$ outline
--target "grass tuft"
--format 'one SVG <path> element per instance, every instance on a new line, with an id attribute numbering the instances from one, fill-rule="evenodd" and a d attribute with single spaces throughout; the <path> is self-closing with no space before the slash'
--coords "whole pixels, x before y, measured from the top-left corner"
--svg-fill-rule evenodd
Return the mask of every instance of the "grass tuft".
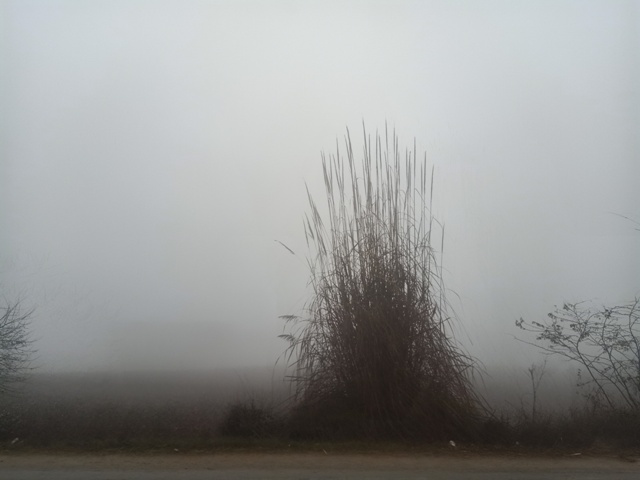
<path id="1" fill-rule="evenodd" d="M 396 134 L 390 137 L 385 128 L 385 136 L 376 135 L 373 141 L 365 132 L 362 163 L 356 162 L 349 132 L 345 139 L 346 158 L 339 153 L 322 157 L 327 201 L 325 215 L 309 193 L 310 214 L 304 219 L 307 242 L 314 253 L 309 263 L 313 296 L 305 318 L 286 316 L 292 331 L 282 337 L 289 341 L 288 358 L 297 369 L 292 378 L 297 387 L 297 402 L 292 414 L 292 428 L 295 435 L 317 437 L 425 438 L 438 439 L 467 437 L 474 434 L 479 416 L 479 400 L 470 383 L 473 361 L 453 340 L 441 269 L 433 243 L 439 240 L 442 253 L 444 229 L 431 214 L 433 191 L 433 171 L 417 159 L 415 147 L 402 154 Z M 440 227 L 441 236 L 436 241 L 435 228 Z"/>

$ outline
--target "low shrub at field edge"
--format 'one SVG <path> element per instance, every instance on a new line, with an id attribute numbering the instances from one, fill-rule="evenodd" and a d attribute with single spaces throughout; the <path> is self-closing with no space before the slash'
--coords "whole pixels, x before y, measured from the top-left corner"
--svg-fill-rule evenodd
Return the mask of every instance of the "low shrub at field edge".
<path id="1" fill-rule="evenodd" d="M 606 410 L 595 411 L 594 410 L 573 410 L 564 415 L 542 415 L 534 420 L 528 417 L 522 417 L 518 419 L 496 418 L 486 421 L 484 425 L 482 439 L 486 444 L 505 445 L 513 445 L 517 444 L 529 447 L 542 448 L 564 447 L 579 448 L 586 448 L 608 446 L 616 448 L 628 448 L 640 446 L 640 412 L 621 410 L 610 411 Z"/>
<path id="2" fill-rule="evenodd" d="M 130 404 L 109 402 L 85 402 L 79 399 L 59 400 L 15 403 L 4 409 L 3 416 L 0 420 L 0 442 L 18 438 L 32 446 L 81 446 L 90 444 L 125 445 L 142 441 L 157 444 L 179 440 L 192 440 L 205 441 L 216 436 L 216 430 L 220 417 L 219 410 L 208 403 L 195 403 L 183 404 L 175 403 L 148 405 L 137 403 Z"/>
<path id="3" fill-rule="evenodd" d="M 273 438 L 279 436 L 284 436 L 283 420 L 275 412 L 273 408 L 263 405 L 258 404 L 254 398 L 246 401 L 236 401 L 228 405 L 223 414 L 219 426 L 218 431 L 221 436 L 227 437 L 250 438 L 258 439 L 263 438 Z"/>
<path id="4" fill-rule="evenodd" d="M 205 448 L 230 439 L 249 444 L 266 441 L 316 440 L 333 436 L 333 440 L 344 440 L 337 431 L 318 431 L 292 421 L 306 418 L 283 413 L 254 400 L 232 402 L 224 409 L 207 402 L 170 403 L 148 405 L 61 399 L 46 401 L 42 399 L 38 401 L 13 402 L 0 407 L 0 442 L 8 443 L 19 437 L 19 445 L 39 447 L 112 448 L 147 448 L 166 447 Z M 640 448 L 640 412 L 584 409 L 570 411 L 564 415 L 539 415 L 535 421 L 525 415 L 515 418 L 495 417 L 484 422 L 477 443 L 487 445 L 521 446 L 537 448 Z M 372 442 L 376 438 L 364 432 L 352 440 Z"/>

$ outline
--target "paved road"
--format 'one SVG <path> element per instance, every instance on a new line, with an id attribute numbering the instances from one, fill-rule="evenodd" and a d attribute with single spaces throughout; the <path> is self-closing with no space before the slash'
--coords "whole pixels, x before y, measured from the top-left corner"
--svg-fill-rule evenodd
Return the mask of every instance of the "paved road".
<path id="1" fill-rule="evenodd" d="M 0 455 L 0 478 L 5 480 L 227 480 L 271 479 L 306 480 L 363 479 L 382 480 L 401 479 L 442 480 L 492 479 L 501 480 L 513 479 L 520 480 L 548 479 L 553 480 L 606 480 L 610 479 L 635 480 L 640 479 L 640 464 L 613 458 L 532 458 L 474 456 L 470 457 L 344 455 L 326 456 L 307 454 L 275 455 L 224 455 L 131 456 L 123 455 L 92 456 L 84 455 L 50 456 L 44 455 Z"/>

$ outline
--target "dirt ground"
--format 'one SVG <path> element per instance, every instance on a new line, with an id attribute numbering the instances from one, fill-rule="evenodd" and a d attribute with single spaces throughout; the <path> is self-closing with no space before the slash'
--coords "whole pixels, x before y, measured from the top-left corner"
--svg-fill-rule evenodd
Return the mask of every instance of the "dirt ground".
<path id="1" fill-rule="evenodd" d="M 640 473 L 640 452 L 635 456 L 628 454 L 621 456 L 612 455 L 600 456 L 569 454 L 556 456 L 546 455 L 506 455 L 456 454 L 452 455 L 404 454 L 276 453 L 210 453 L 136 454 L 30 453 L 6 452 L 0 454 L 0 469 L 19 469 L 24 468 L 41 470 L 78 469 L 105 470 L 117 469 L 134 470 L 185 470 L 230 469 L 238 468 L 262 470 L 297 468 L 355 470 L 364 468 L 368 469 L 408 471 L 429 469 L 459 471 L 498 471 L 525 470 L 531 472 L 549 470 L 612 470 Z"/>

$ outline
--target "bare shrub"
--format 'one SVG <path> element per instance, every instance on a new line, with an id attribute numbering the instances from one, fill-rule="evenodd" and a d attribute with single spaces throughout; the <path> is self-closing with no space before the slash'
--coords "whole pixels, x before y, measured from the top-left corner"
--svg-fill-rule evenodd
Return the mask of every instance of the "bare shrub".
<path id="1" fill-rule="evenodd" d="M 531 421 L 534 422 L 537 420 L 538 406 L 538 393 L 541 381 L 546 371 L 547 361 L 546 357 L 543 362 L 539 364 L 532 364 L 527 370 L 531 383 L 532 394 L 531 415 Z"/>
<path id="2" fill-rule="evenodd" d="M 297 367 L 292 379 L 297 388 L 297 403 L 294 413 L 293 429 L 302 435 L 353 436 L 357 435 L 444 438 L 470 434 L 477 410 L 477 399 L 469 381 L 473 360 L 461 350 L 453 340 L 441 272 L 432 243 L 432 234 L 438 223 L 431 214 L 433 171 L 430 180 L 425 162 L 417 161 L 415 149 L 406 152 L 402 161 L 397 136 L 376 135 L 373 146 L 365 130 L 362 166 L 357 167 L 348 129 L 345 139 L 346 159 L 341 156 L 339 146 L 335 155 L 321 155 L 328 208 L 327 224 L 310 192 L 308 196 L 311 213 L 305 217 L 305 235 L 313 257 L 309 260 L 313 298 L 307 306 L 307 317 L 285 316 L 291 330 L 282 337 L 288 341 L 287 358 Z"/>
<path id="3" fill-rule="evenodd" d="M 626 304 L 609 308 L 594 309 L 586 307 L 581 303 L 564 305 L 548 315 L 548 320 L 541 322 L 527 322 L 522 319 L 516 321 L 516 325 L 523 330 L 536 334 L 537 347 L 549 354 L 558 355 L 581 365 L 581 380 L 579 385 L 593 387 L 590 391 L 590 399 L 597 404 L 603 403 L 605 407 L 612 409 L 623 407 L 640 412 L 640 298 Z"/>
<path id="4" fill-rule="evenodd" d="M 255 399 L 250 399 L 246 401 L 236 401 L 230 404 L 223 414 L 219 429 L 219 433 L 226 437 L 230 437 L 253 438 L 257 439 L 274 436 L 276 433 L 280 433 L 278 419 L 273 410 L 267 406 L 259 404 Z"/>
<path id="5" fill-rule="evenodd" d="M 11 303 L 7 301 L 5 306 L 0 308 L 0 395 L 12 392 L 17 384 L 25 379 L 24 375 L 33 352 L 32 345 L 29 335 L 29 325 L 32 311 L 23 311 L 19 302 Z"/>

